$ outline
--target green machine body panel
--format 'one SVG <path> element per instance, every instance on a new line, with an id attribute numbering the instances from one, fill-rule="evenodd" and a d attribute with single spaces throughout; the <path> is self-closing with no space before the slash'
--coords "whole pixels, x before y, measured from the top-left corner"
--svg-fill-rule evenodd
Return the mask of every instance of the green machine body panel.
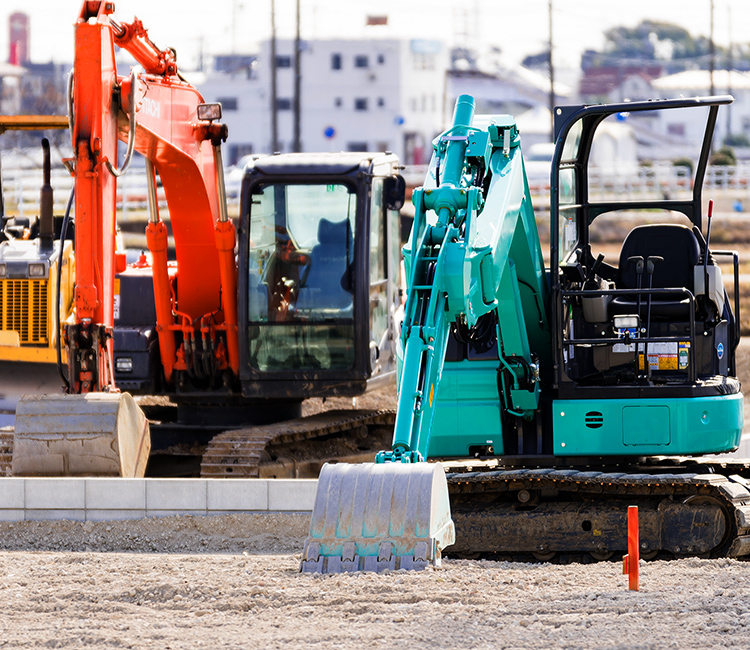
<path id="1" fill-rule="evenodd" d="M 492 447 L 496 454 L 503 454 L 501 410 L 497 395 L 496 381 L 498 361 L 466 360 L 446 363 L 442 375 L 427 454 L 431 458 L 443 458 L 468 457 L 472 448 Z"/>
<path id="2" fill-rule="evenodd" d="M 553 429 L 554 451 L 555 456 L 660 455 L 678 456 L 730 452 L 738 447 L 743 428 L 743 394 L 687 398 L 645 399 L 553 400 Z"/>

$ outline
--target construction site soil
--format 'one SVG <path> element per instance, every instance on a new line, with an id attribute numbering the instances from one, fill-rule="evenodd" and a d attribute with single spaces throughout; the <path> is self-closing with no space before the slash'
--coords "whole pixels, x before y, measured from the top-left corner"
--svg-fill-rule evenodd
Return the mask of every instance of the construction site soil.
<path id="1" fill-rule="evenodd" d="M 309 523 L 307 514 L 180 517 L 112 522 L 0 522 L 0 648 L 269 648 L 310 647 L 356 649 L 371 647 L 448 648 L 747 648 L 750 635 L 750 563 L 738 560 L 693 558 L 641 563 L 640 591 L 630 591 L 619 561 L 569 565 L 457 560 L 444 560 L 442 569 L 374 574 L 312 575 L 298 573 L 300 554 Z M 378 395 L 359 400 L 361 408 L 393 407 L 393 395 Z M 750 349 L 742 345 L 738 366 L 747 387 Z M 309 403 L 306 412 L 346 405 L 335 400 L 331 403 Z"/>

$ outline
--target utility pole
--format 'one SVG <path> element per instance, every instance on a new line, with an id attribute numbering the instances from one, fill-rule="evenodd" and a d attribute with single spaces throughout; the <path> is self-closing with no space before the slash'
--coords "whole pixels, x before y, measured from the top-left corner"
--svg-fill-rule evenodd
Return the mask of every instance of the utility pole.
<path id="1" fill-rule="evenodd" d="M 237 22 L 238 4 L 237 0 L 234 0 L 232 4 L 232 16 L 231 39 L 231 54 L 236 54 L 236 30 Z"/>
<path id="2" fill-rule="evenodd" d="M 714 25 L 714 1 L 710 0 L 710 36 L 709 49 L 710 83 L 710 91 L 709 93 L 712 97 L 715 93 L 714 79 L 715 59 Z"/>
<path id="3" fill-rule="evenodd" d="M 296 152 L 302 152 L 301 139 L 301 48 L 300 27 L 300 0 L 296 0 L 296 29 L 294 51 L 294 68 L 295 72 L 294 85 L 294 103 L 293 108 L 294 116 L 293 150 Z"/>
<path id="4" fill-rule="evenodd" d="M 732 26 L 731 11 L 731 6 L 727 6 L 728 16 L 728 33 L 729 41 L 726 67 L 727 81 L 727 94 L 732 95 L 732 90 L 731 75 L 733 67 L 733 46 L 731 24 Z M 727 125 L 726 130 L 726 138 L 730 138 L 732 133 L 731 122 L 731 104 L 726 106 Z"/>
<path id="5" fill-rule="evenodd" d="M 276 41 L 275 4 L 275 0 L 271 0 L 271 35 L 270 50 L 271 94 L 270 101 L 271 123 L 271 148 L 272 152 L 278 152 L 280 149 L 279 145 L 278 132 L 277 95 L 278 95 L 277 84 L 277 64 Z"/>
<path id="6" fill-rule="evenodd" d="M 549 75 L 550 79 L 549 102 L 549 107 L 551 119 L 550 132 L 550 141 L 554 143 L 554 116 L 555 104 L 554 79 L 553 48 L 553 37 L 552 0 L 549 0 L 548 4 L 549 12 Z"/>

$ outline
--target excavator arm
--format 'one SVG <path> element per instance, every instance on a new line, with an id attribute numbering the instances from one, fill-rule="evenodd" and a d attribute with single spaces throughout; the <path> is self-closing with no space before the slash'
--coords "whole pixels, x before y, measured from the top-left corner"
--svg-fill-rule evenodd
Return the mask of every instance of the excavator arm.
<path id="1" fill-rule="evenodd" d="M 167 228 L 158 215 L 158 204 L 152 199 L 147 239 L 152 256 L 154 288 L 161 359 L 167 381 L 171 381 L 173 369 L 192 371 L 190 354 L 183 353 L 198 334 L 200 321 L 216 323 L 214 331 L 213 350 L 228 348 L 218 364 L 231 367 L 235 377 L 238 373 L 236 305 L 235 231 L 226 214 L 220 144 L 226 137 L 226 127 L 213 120 L 221 116 L 218 105 L 205 105 L 198 91 L 179 75 L 173 50 L 159 50 L 149 39 L 141 21 L 123 25 L 112 19 L 113 3 L 84 1 L 76 27 L 76 51 L 72 97 L 73 136 L 76 158 L 76 249 L 79 255 L 76 288 L 76 323 L 68 333 L 72 393 L 115 389 L 112 368 L 112 342 L 115 260 L 115 198 L 117 177 L 125 171 L 116 169 L 118 138 L 128 143 L 125 168 L 134 150 L 143 154 L 147 161 L 150 198 L 155 198 L 155 172 L 161 179 L 169 207 L 176 252 L 180 287 L 184 287 L 176 302 L 167 267 Z M 114 56 L 115 44 L 129 51 L 139 63 L 127 76 L 118 76 Z M 184 348 L 175 341 L 178 332 Z"/>
<path id="2" fill-rule="evenodd" d="M 326 466 L 320 476 L 318 492 L 301 567 L 302 571 L 331 571 L 415 567 L 439 564 L 441 549 L 455 541 L 445 478 L 441 465 L 420 462 L 430 457 L 432 433 L 450 337 L 469 340 L 482 328 L 496 337 L 498 353 L 498 423 L 531 416 L 540 402 L 538 359 L 549 355 L 548 299 L 544 265 L 522 160 L 519 134 L 511 117 L 499 116 L 483 127 L 473 126 L 474 99 L 463 95 L 457 101 L 452 127 L 437 139 L 427 185 L 414 192 L 415 219 L 410 240 L 404 250 L 408 292 L 400 346 L 399 398 L 392 450 L 378 454 L 375 465 Z M 487 431 L 486 435 L 501 436 L 502 431 Z M 470 426 L 486 426 L 483 421 Z"/>
<path id="3" fill-rule="evenodd" d="M 74 299 L 75 321 L 65 329 L 68 364 L 68 395 L 25 396 L 19 403 L 16 415 L 13 466 L 14 475 L 56 474 L 143 476 L 150 451 L 149 424 L 129 394 L 121 394 L 115 385 L 113 363 L 115 280 L 119 262 L 115 244 L 117 178 L 125 172 L 135 150 L 146 156 L 150 219 L 147 232 L 161 364 L 166 382 L 175 383 L 175 373 L 234 386 L 239 373 L 236 296 L 235 229 L 226 212 L 220 145 L 228 131 L 220 122 L 220 105 L 204 104 L 199 92 L 179 75 L 173 50 L 158 50 L 139 21 L 124 25 L 113 20 L 114 3 L 85 0 L 75 27 L 75 60 L 69 103 L 74 153 L 76 278 Z M 167 228 L 159 215 L 155 186 L 158 172 L 168 203 L 177 256 L 177 270 L 167 267 Z M 139 64 L 126 76 L 117 75 L 115 45 L 130 51 Z M 125 160 L 118 170 L 117 138 L 129 143 Z"/>
<path id="4" fill-rule="evenodd" d="M 464 96 L 457 101 L 453 127 L 436 140 L 431 179 L 437 187 L 417 189 L 414 194 L 415 218 L 412 236 L 404 251 L 409 289 L 402 332 L 402 363 L 399 386 L 399 400 L 392 452 L 380 454 L 377 462 L 427 459 L 431 432 L 449 336 L 470 338 L 481 319 L 496 325 L 500 364 L 500 402 L 507 415 L 524 417 L 538 407 L 538 358 L 548 349 L 547 290 L 544 275 L 544 265 L 523 167 L 518 132 L 511 117 L 498 116 L 485 129 L 472 128 L 474 106 L 472 97 Z"/>

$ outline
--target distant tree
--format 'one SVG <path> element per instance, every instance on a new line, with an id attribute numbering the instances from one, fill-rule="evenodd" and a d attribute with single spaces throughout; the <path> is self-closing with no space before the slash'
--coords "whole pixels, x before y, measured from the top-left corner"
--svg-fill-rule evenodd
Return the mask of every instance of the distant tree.
<path id="1" fill-rule="evenodd" d="M 711 156 L 710 164 L 720 166 L 736 165 L 737 159 L 734 150 L 728 146 L 723 146 Z"/>
<path id="2" fill-rule="evenodd" d="M 605 31 L 605 44 L 602 51 L 588 50 L 582 55 L 582 68 L 597 67 L 627 64 L 631 65 L 638 62 L 657 62 L 662 64 L 668 72 L 672 73 L 692 68 L 709 68 L 710 40 L 702 36 L 694 37 L 685 28 L 670 23 L 648 20 L 644 20 L 635 27 L 618 26 Z M 725 48 L 715 45 L 716 66 L 720 67 L 726 63 L 727 55 Z M 739 55 L 738 59 L 745 58 Z"/>

